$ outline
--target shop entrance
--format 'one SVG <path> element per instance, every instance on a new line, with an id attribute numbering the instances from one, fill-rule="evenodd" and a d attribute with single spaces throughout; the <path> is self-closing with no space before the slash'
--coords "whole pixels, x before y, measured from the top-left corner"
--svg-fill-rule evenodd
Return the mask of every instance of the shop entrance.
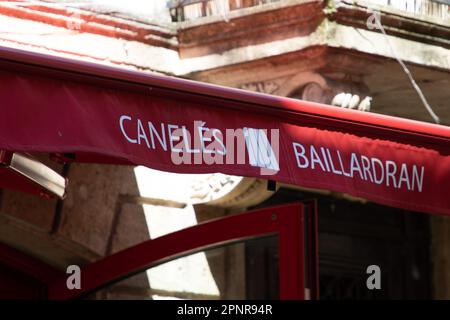
<path id="1" fill-rule="evenodd" d="M 106 294 L 114 292 L 114 286 L 130 278 L 148 271 L 162 264 L 196 253 L 219 248 L 225 246 L 260 239 L 269 238 L 275 241 L 278 252 L 277 261 L 277 267 L 278 273 L 275 277 L 278 291 L 277 297 L 281 299 L 316 299 L 318 294 L 317 269 L 317 239 L 316 208 L 314 200 L 255 210 L 210 221 L 203 223 L 147 241 L 102 259 L 81 269 L 81 290 L 68 290 L 65 276 L 49 285 L 49 299 L 69 299 L 91 297 L 93 293 L 106 289 Z M 141 298 L 152 299 L 157 295 L 157 291 L 151 290 Z M 171 280 L 167 273 L 164 278 Z M 218 298 L 228 298 L 221 294 Z"/>
<path id="2" fill-rule="evenodd" d="M 429 222 L 429 215 L 383 206 L 368 202 L 364 203 L 355 199 L 345 199 L 327 195 L 284 188 L 280 188 L 274 196 L 258 206 L 259 208 L 306 199 L 313 197 L 317 199 L 318 207 L 319 269 L 320 299 L 431 299 L 431 270 Z M 268 258 L 273 247 L 271 240 L 267 240 L 265 244 L 256 248 L 250 245 L 247 248 L 247 259 L 252 260 L 261 252 L 266 252 L 267 259 L 265 265 L 256 272 L 269 272 L 275 265 Z M 368 276 L 366 272 L 369 265 L 378 265 L 381 270 L 381 290 L 368 290 L 366 284 Z M 267 295 L 274 293 L 267 287 Z M 248 290 L 258 292 L 255 287 Z"/>

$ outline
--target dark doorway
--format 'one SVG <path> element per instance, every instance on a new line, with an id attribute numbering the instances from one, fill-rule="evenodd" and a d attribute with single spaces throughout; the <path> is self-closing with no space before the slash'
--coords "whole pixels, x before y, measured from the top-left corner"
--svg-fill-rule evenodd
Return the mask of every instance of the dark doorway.
<path id="1" fill-rule="evenodd" d="M 256 207 L 259 208 L 314 198 L 318 200 L 319 275 L 320 299 L 402 299 L 431 298 L 429 215 L 397 209 L 370 203 L 364 203 L 342 199 L 330 196 L 296 190 L 281 188 L 271 198 Z M 252 246 L 250 242 L 246 247 L 247 276 L 251 278 L 267 279 L 275 274 L 273 262 L 274 244 L 268 239 L 264 247 Z M 275 297 L 276 293 L 271 281 L 257 288 L 251 287 L 256 281 L 250 281 L 247 286 L 247 298 Z M 367 289 L 366 280 L 370 275 L 365 272 L 369 265 L 378 265 L 381 270 L 381 290 L 371 290 Z M 258 267 L 252 267 L 252 261 L 259 261 Z"/>
<path id="2" fill-rule="evenodd" d="M 0 300 L 6 300 L 14 299 L 27 300 L 46 299 L 46 286 L 42 283 L 24 274 L 19 271 L 6 266 L 0 262 Z"/>
<path id="3" fill-rule="evenodd" d="M 246 253 L 245 257 L 246 275 L 246 293 L 247 299 L 268 300 L 274 300 L 279 299 L 279 281 L 278 277 L 279 273 L 278 262 L 278 242 L 277 238 L 271 237 L 262 239 L 250 240 L 245 243 L 245 247 Z"/>

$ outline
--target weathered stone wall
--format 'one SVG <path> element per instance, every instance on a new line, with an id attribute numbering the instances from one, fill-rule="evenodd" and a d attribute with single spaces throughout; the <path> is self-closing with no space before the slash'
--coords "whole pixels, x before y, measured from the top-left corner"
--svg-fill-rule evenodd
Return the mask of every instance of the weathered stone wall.
<path id="1" fill-rule="evenodd" d="M 70 182 L 66 199 L 62 201 L 42 199 L 36 196 L 24 194 L 8 190 L 3 190 L 0 211 L 2 233 L 1 240 L 40 258 L 53 266 L 63 268 L 70 263 L 93 261 L 105 255 L 114 238 L 112 234 L 113 226 L 124 205 L 122 194 L 138 194 L 134 181 L 133 168 L 123 166 L 72 164 L 69 169 L 68 178 Z M 56 165 L 47 159 L 46 164 Z M 130 242 L 129 238 L 122 241 Z M 23 235 L 18 237 L 16 232 Z M 134 232 L 129 236 L 135 236 Z"/>

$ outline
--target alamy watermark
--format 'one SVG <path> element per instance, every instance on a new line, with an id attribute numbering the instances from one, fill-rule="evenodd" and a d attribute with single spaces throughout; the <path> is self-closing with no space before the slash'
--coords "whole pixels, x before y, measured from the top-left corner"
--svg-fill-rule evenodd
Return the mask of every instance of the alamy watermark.
<path id="1" fill-rule="evenodd" d="M 379 29 L 380 30 L 382 29 L 380 13 L 379 11 L 372 8 L 368 8 L 367 11 L 371 14 L 368 18 L 366 22 L 366 25 L 369 30 Z"/>
<path id="2" fill-rule="evenodd" d="M 380 290 L 381 288 L 381 270 L 379 266 L 377 265 L 371 265 L 367 267 L 366 272 L 366 273 L 370 275 L 367 279 L 366 281 L 366 285 L 369 290 Z"/>
<path id="3" fill-rule="evenodd" d="M 122 115 L 119 120 L 120 129 L 126 140 L 131 144 L 144 145 L 150 150 L 156 150 L 170 153 L 171 162 L 175 165 L 199 165 L 248 164 L 253 167 L 260 168 L 260 175 L 276 175 L 280 169 L 279 164 L 279 149 L 280 139 L 279 128 L 268 129 L 247 127 L 232 129 L 222 129 L 210 127 L 204 121 L 198 120 L 194 121 L 192 126 L 180 125 L 172 123 L 155 123 L 126 115 Z"/>
<path id="4" fill-rule="evenodd" d="M 279 129 L 262 129 L 245 127 L 236 129 L 226 129 L 225 134 L 220 130 L 216 128 L 208 128 L 203 121 L 194 121 L 194 128 L 193 135 L 184 128 L 178 128 L 173 131 L 171 139 L 176 143 L 172 149 L 171 156 L 171 160 L 175 165 L 188 164 L 204 164 L 208 165 L 217 164 L 246 164 L 247 162 L 254 167 L 259 167 L 262 175 L 271 175 L 276 174 L 279 170 Z"/>
<path id="5" fill-rule="evenodd" d="M 72 290 L 76 289 L 80 290 L 81 288 L 81 270 L 79 266 L 77 265 L 69 265 L 66 270 L 66 273 L 69 275 L 66 280 L 66 285 L 67 289 Z"/>

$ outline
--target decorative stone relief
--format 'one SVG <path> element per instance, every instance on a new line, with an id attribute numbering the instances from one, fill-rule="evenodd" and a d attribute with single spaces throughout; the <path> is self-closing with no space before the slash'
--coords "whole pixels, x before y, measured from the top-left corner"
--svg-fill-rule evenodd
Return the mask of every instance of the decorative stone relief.
<path id="1" fill-rule="evenodd" d="M 357 82 L 349 80 L 348 77 L 342 77 L 339 79 L 322 78 L 326 81 L 320 83 L 313 81 L 305 83 L 296 90 L 293 91 L 290 96 L 294 98 L 298 98 L 304 100 L 333 105 L 344 108 L 357 109 L 361 111 L 370 111 L 370 107 L 372 98 L 367 95 L 369 91 L 367 87 L 361 82 Z"/>
<path id="2" fill-rule="evenodd" d="M 215 173 L 204 176 L 203 175 L 193 181 L 192 188 L 191 198 L 193 203 L 197 203 L 210 202 L 220 198 L 224 196 L 232 190 L 243 179 L 242 177 L 227 175 L 219 173 Z"/>
<path id="3" fill-rule="evenodd" d="M 223 208 L 238 209 L 243 210 L 247 208 L 258 204 L 262 202 L 267 199 L 274 194 L 274 191 L 267 190 L 267 180 L 252 178 L 242 178 L 231 191 L 225 193 L 220 197 L 205 204 Z"/>
<path id="4" fill-rule="evenodd" d="M 261 82 L 254 82 L 241 85 L 239 88 L 245 90 L 264 93 L 271 94 L 275 93 L 280 87 L 280 84 L 276 81 L 263 81 Z"/>

